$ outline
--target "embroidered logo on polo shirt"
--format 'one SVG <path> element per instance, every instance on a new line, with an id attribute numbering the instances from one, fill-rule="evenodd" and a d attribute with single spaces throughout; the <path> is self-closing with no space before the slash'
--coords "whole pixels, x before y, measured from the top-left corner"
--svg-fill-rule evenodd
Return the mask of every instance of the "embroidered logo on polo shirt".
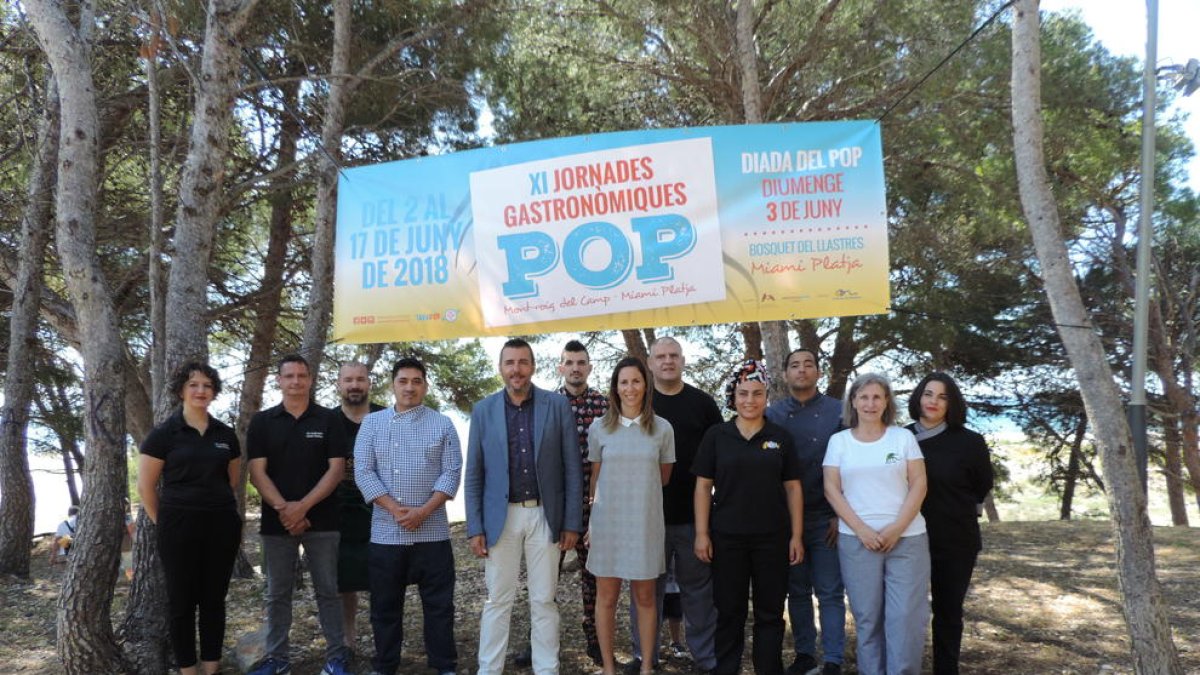
<path id="1" fill-rule="evenodd" d="M 214 447 L 227 451 L 231 449 L 230 444 L 223 442 L 215 442 Z"/>
<path id="2" fill-rule="evenodd" d="M 324 439 L 324 431 L 307 431 L 304 437 L 311 439 Z"/>
<path id="3" fill-rule="evenodd" d="M 773 440 L 768 440 L 763 443 L 762 449 L 767 451 L 780 449 L 781 444 Z"/>

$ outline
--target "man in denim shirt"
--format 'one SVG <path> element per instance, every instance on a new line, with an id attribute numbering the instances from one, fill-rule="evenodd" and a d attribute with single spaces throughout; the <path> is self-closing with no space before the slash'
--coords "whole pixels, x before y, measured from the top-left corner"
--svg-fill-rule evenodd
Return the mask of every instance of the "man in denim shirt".
<path id="1" fill-rule="evenodd" d="M 845 600 L 837 550 L 837 518 L 824 496 L 822 464 L 829 438 L 841 429 L 842 403 L 836 399 L 820 393 L 816 388 L 821 375 L 817 354 L 810 349 L 797 349 L 788 355 L 784 375 L 791 395 L 770 405 L 766 413 L 767 418 L 790 431 L 801 461 L 804 498 L 804 521 L 803 542 L 806 556 L 801 564 L 791 567 L 788 597 L 789 616 L 794 638 L 795 660 L 786 672 L 790 675 L 839 674 L 844 657 L 845 635 Z M 813 618 L 812 596 L 815 591 L 819 604 L 823 666 L 815 659 L 816 633 Z"/>

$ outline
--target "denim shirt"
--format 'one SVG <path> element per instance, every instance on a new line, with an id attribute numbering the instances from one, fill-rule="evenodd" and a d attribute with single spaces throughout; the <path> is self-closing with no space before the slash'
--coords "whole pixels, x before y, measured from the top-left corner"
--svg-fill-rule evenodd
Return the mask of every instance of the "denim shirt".
<path id="1" fill-rule="evenodd" d="M 842 404 L 836 399 L 823 394 L 819 394 L 803 404 L 792 396 L 774 402 L 767 409 L 766 416 L 769 420 L 785 428 L 791 435 L 801 462 L 805 512 L 806 520 L 816 515 L 833 516 L 833 511 L 824 496 L 823 483 L 823 462 L 829 438 L 844 428 L 841 422 Z"/>
<path id="2" fill-rule="evenodd" d="M 540 498 L 537 480 L 534 447 L 534 399 L 532 389 L 529 397 L 519 405 L 513 404 L 506 392 L 504 396 L 508 445 L 509 503 Z"/>

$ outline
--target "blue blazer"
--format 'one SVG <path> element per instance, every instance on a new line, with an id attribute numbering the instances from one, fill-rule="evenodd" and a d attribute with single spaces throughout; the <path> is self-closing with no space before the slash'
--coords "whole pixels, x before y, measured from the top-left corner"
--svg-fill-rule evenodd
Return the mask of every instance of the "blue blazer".
<path id="1" fill-rule="evenodd" d="M 582 474 L 575 417 L 566 398 L 557 393 L 534 387 L 534 451 L 538 487 L 544 513 L 550 529 L 552 542 L 557 542 L 561 531 L 581 532 L 582 527 Z M 471 414 L 464 483 L 467 537 L 484 534 L 489 549 L 500 538 L 506 519 L 509 489 L 507 425 L 505 411 L 505 393 L 503 389 L 475 404 Z"/>

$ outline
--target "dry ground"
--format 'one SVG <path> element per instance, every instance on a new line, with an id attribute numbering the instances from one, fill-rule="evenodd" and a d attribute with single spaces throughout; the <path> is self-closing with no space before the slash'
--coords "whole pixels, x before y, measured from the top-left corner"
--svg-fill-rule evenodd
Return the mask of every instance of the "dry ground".
<path id="1" fill-rule="evenodd" d="M 963 672 L 982 674 L 1037 673 L 1058 674 L 1133 673 L 1114 574 L 1112 540 L 1108 523 L 1096 521 L 1014 523 L 984 524 L 985 547 L 967 603 L 967 626 L 964 641 Z M 46 541 L 34 550 L 32 579 L 0 578 L 0 673 L 52 674 L 62 672 L 54 651 L 54 606 L 63 568 L 51 569 L 46 563 Z M 1159 527 L 1156 531 L 1159 576 L 1167 596 L 1175 637 L 1187 673 L 1200 672 L 1200 529 Z M 455 533 L 458 579 L 457 641 L 463 671 L 473 672 L 479 610 L 483 593 L 481 564 L 470 555 L 460 528 Z M 562 672 L 566 675 L 595 672 L 582 650 L 577 568 L 569 558 L 559 591 L 563 630 Z M 292 636 L 294 671 L 298 675 L 309 675 L 320 671 L 322 647 L 310 589 L 300 599 Z M 235 580 L 229 598 L 230 619 L 226 644 L 230 650 L 238 638 L 261 627 L 262 579 Z M 418 599 L 410 588 L 404 674 L 425 673 Z M 358 654 L 371 654 L 370 631 L 365 609 L 359 618 Z M 521 605 L 514 614 L 514 636 L 528 632 L 527 610 Z M 620 612 L 618 652 L 627 659 L 627 626 Z M 689 664 L 666 662 L 662 673 L 691 673 Z M 115 612 L 119 612 L 128 587 L 119 586 Z M 257 548 L 249 536 L 247 550 L 256 560 Z M 225 672 L 235 672 L 230 651 Z M 369 664 L 360 659 L 358 668 L 366 673 Z M 510 667 L 509 673 L 529 672 Z"/>

